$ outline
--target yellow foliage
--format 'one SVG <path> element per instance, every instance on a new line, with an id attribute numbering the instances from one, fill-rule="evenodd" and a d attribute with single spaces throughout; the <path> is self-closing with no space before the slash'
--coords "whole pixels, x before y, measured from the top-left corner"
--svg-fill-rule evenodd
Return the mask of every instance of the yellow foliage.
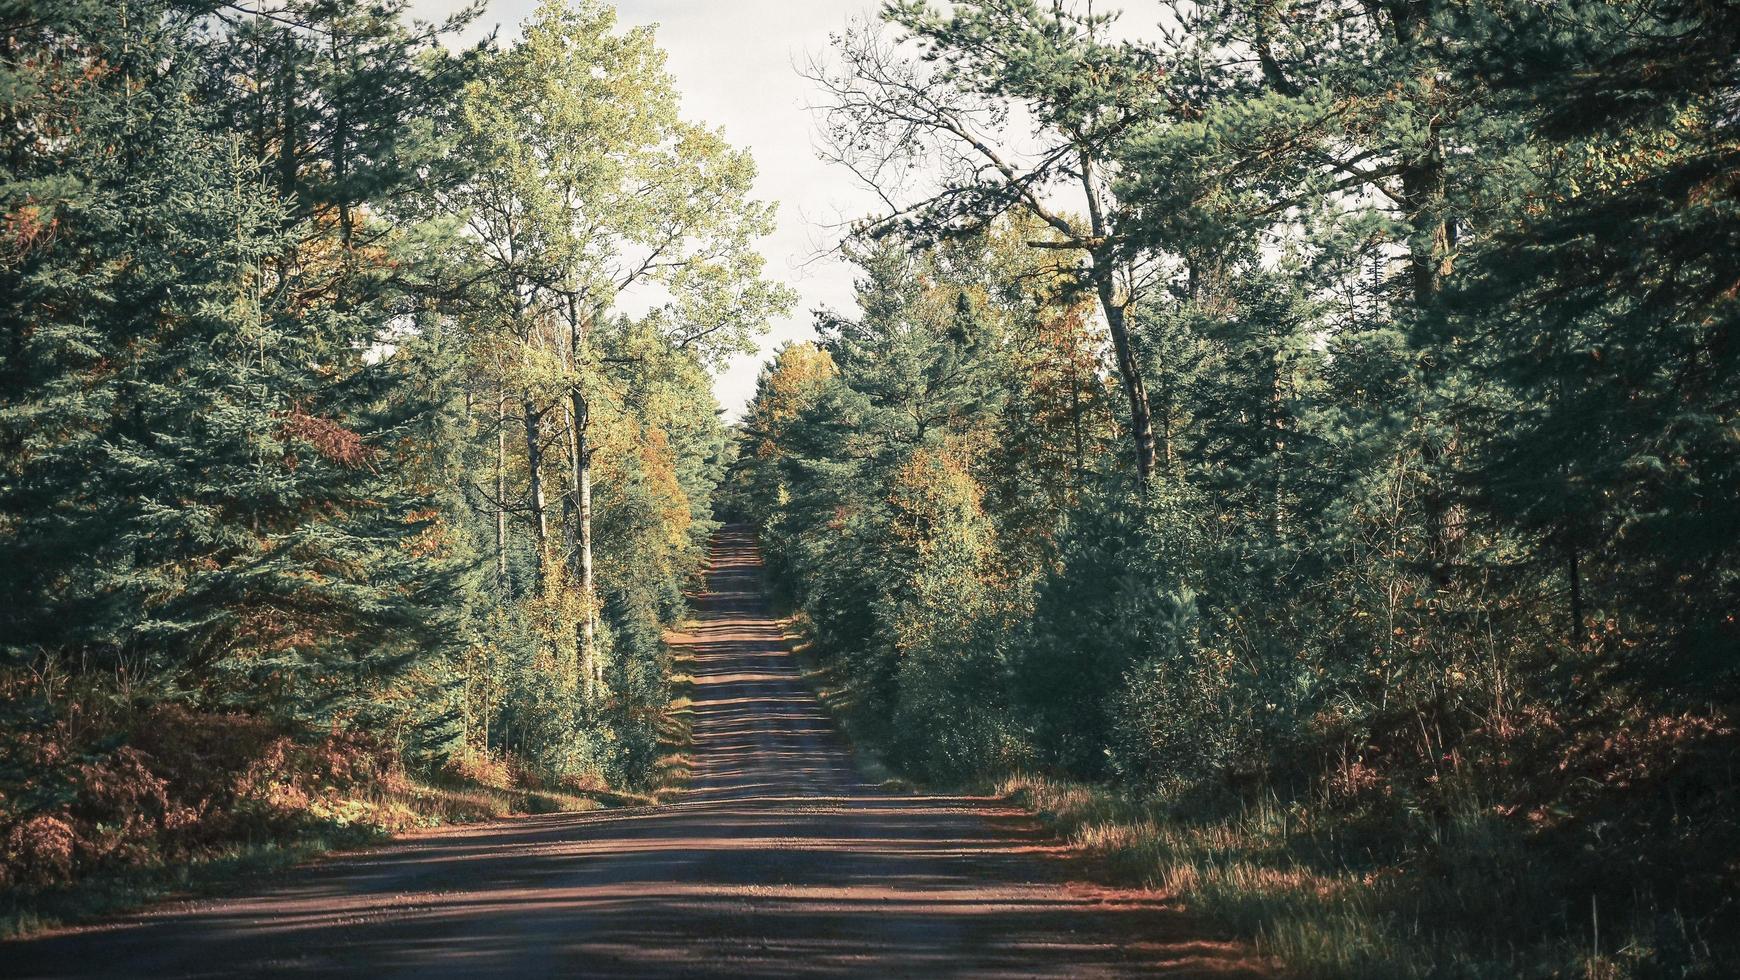
<path id="1" fill-rule="evenodd" d="M 822 383 L 838 375 L 838 370 L 831 356 L 812 342 L 788 344 L 779 351 L 760 379 L 759 390 L 746 420 L 749 429 L 759 435 L 754 451 L 758 458 L 769 459 L 777 455 L 780 438 L 786 426 L 799 417 L 818 395 Z"/>

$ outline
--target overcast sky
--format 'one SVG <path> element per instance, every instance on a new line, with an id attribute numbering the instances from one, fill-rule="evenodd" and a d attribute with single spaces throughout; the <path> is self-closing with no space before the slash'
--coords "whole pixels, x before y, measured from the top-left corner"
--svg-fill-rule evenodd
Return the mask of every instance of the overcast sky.
<path id="1" fill-rule="evenodd" d="M 621 0 L 615 4 L 624 25 L 658 24 L 657 38 L 683 96 L 685 118 L 723 128 L 732 144 L 750 149 L 759 169 L 757 196 L 779 204 L 779 230 L 762 244 L 769 275 L 793 286 L 802 297 L 793 315 L 775 323 L 762 341 L 762 354 L 740 358 L 715 382 L 716 394 L 733 420 L 753 394 L 757 370 L 766 354 L 785 341 L 812 336 L 811 311 L 821 306 L 852 310 L 852 269 L 822 254 L 835 242 L 828 227 L 871 211 L 874 201 L 845 172 L 818 161 L 812 149 L 814 120 L 805 106 L 817 99 L 812 87 L 794 69 L 808 55 L 825 53 L 829 38 L 852 18 L 874 14 L 880 0 Z M 517 35 L 519 24 L 537 7 L 537 0 L 491 0 L 473 35 L 497 29 L 504 45 Z M 417 16 L 436 20 L 461 5 L 462 0 L 416 0 Z M 1126 15 L 1125 21 L 1157 21 L 1159 0 L 1134 0 L 1121 5 L 1134 14 L 1141 8 L 1153 8 L 1148 17 Z"/>

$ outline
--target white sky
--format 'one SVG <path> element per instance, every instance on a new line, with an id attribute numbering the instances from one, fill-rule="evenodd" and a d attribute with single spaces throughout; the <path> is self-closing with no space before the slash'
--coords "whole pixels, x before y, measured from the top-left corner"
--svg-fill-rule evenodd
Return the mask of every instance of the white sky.
<path id="1" fill-rule="evenodd" d="M 757 355 L 738 358 L 716 379 L 714 392 L 734 420 L 752 395 L 760 362 L 782 342 L 813 336 L 811 310 L 821 307 L 853 310 L 853 269 L 822 253 L 835 242 L 828 226 L 872 211 L 876 202 L 843 171 L 819 161 L 813 151 L 814 121 L 806 106 L 817 100 L 810 83 L 799 76 L 795 67 L 809 55 L 825 53 L 830 37 L 852 18 L 875 14 L 880 0 L 617 0 L 618 18 L 623 25 L 658 24 L 657 38 L 683 96 L 685 119 L 723 128 L 732 144 L 750 149 L 758 166 L 757 197 L 779 203 L 778 230 L 761 244 L 769 276 L 792 285 L 802 297 L 792 315 L 773 324 Z M 472 32 L 479 37 L 494 27 L 504 45 L 516 36 L 519 24 L 537 7 L 537 0 L 492 0 Z M 1130 0 L 1122 4 L 1103 3 L 1101 9 L 1122 6 L 1128 11 L 1119 27 L 1140 29 L 1158 20 L 1160 0 Z M 433 21 L 460 6 L 463 0 L 415 0 L 415 15 Z"/>

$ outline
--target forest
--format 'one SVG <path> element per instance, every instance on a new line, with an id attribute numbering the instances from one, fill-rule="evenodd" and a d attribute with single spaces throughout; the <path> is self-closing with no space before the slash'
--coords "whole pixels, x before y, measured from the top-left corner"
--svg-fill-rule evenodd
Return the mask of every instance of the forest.
<path id="1" fill-rule="evenodd" d="M 1258 932 L 1270 948 L 1322 975 L 1720 976 L 1737 970 L 1735 716 L 1740 623 L 1740 7 L 1713 2 L 1349 1 L 1184 3 L 1166 43 L 1120 41 L 1110 18 L 1034 0 L 937 4 L 890 2 L 881 23 L 846 32 L 808 69 L 822 93 L 822 150 L 888 205 L 853 229 L 859 311 L 822 313 L 816 342 L 787 345 L 760 376 L 728 502 L 758 528 L 776 577 L 833 673 L 858 736 L 884 746 L 894 766 L 930 781 L 997 781 L 1054 813 L 1084 843 Z"/>
<path id="2" fill-rule="evenodd" d="M 687 615 L 722 523 L 752 528 L 810 674 L 856 748 L 901 780 L 1017 800 L 1112 873 L 1166 891 L 1305 976 L 1722 977 L 1740 972 L 1740 210 L 1740 8 L 1721 0 L 1208 0 L 1164 4 L 1160 37 L 1123 30 L 1135 14 L 1052 0 L 888 0 L 797 65 L 816 91 L 814 152 L 880 204 L 836 236 L 857 277 L 854 308 L 814 310 L 814 337 L 772 351 L 741 421 L 728 421 L 713 376 L 800 302 L 758 250 L 776 220 L 749 153 L 687 114 L 652 29 L 622 26 L 606 0 L 544 0 L 514 37 L 461 43 L 484 4 L 426 23 L 407 0 L 19 0 L 0 4 L 0 897 L 12 932 L 80 882 L 132 880 L 339 836 L 618 799 L 657 801 L 670 786 L 677 673 L 665 635 Z"/>
<path id="3" fill-rule="evenodd" d="M 411 19 L 404 1 L 301 0 L 268 8 L 197 0 L 7 4 L 0 61 L 0 192 L 5 214 L 0 276 L 0 651 L 0 886 L 28 892 L 111 871 L 185 861 L 321 826 L 421 821 L 414 794 L 369 791 L 404 774 L 558 789 L 638 788 L 653 783 L 671 670 L 660 633 L 680 612 L 712 527 L 711 494 L 731 449 L 707 372 L 793 301 L 788 288 L 766 279 L 753 242 L 768 229 L 772 206 L 750 196 L 754 162 L 712 128 L 687 120 L 650 30 L 621 30 L 602 2 L 546 3 L 512 44 L 444 44 L 482 9 L 477 4 L 439 25 Z"/>

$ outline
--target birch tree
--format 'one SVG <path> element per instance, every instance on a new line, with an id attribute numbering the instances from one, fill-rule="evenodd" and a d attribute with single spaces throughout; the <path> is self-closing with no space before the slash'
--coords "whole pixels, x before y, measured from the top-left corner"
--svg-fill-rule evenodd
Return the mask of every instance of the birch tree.
<path id="1" fill-rule="evenodd" d="M 753 350 L 752 336 L 795 301 L 790 289 L 766 279 L 755 241 L 772 230 L 774 206 L 751 197 L 755 168 L 749 153 L 732 147 L 720 132 L 682 119 L 677 89 L 650 27 L 617 31 L 613 8 L 596 0 L 547 0 L 526 25 L 523 37 L 468 93 L 466 119 L 470 140 L 483 161 L 477 178 L 453 203 L 467 214 L 497 296 L 491 331 L 517 348 L 507 385 L 515 390 L 527 467 L 526 513 L 540 555 L 548 562 L 561 561 L 575 577 L 582 599 L 579 672 L 588 694 L 598 691 L 604 668 L 595 648 L 597 610 L 592 519 L 593 426 L 609 399 L 614 359 L 596 338 L 599 324 L 632 308 L 675 347 L 711 367 L 733 352 Z M 549 473 L 566 482 L 560 497 L 569 541 L 559 557 L 550 530 Z M 551 446 L 566 460 L 559 468 L 551 458 Z"/>

